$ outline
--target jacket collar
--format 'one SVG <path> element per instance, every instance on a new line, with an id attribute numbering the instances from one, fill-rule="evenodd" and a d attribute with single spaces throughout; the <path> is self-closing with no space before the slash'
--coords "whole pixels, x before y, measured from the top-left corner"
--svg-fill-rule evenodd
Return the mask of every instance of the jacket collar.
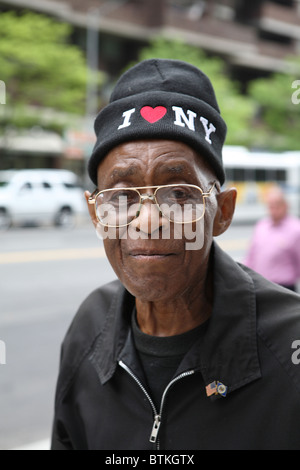
<path id="1" fill-rule="evenodd" d="M 199 344 L 195 344 L 182 363 L 178 373 L 192 369 L 200 369 L 206 385 L 218 380 L 228 387 L 228 393 L 233 391 L 261 377 L 257 348 L 256 321 L 256 298 L 254 284 L 250 276 L 236 263 L 215 244 L 213 248 L 214 268 L 214 301 L 213 310 L 204 339 Z M 117 366 L 117 361 L 125 345 L 130 329 L 132 312 L 136 300 L 121 286 L 112 303 L 106 319 L 106 324 L 102 334 L 98 340 L 90 359 L 95 366 L 102 384 L 106 383 L 113 375 Z"/>
<path id="2" fill-rule="evenodd" d="M 191 361 L 190 365 L 198 363 L 207 386 L 215 381 L 221 382 L 228 387 L 229 393 L 262 377 L 258 358 L 257 339 L 256 297 L 254 284 L 251 277 L 235 262 L 214 243 L 214 300 L 213 311 L 205 336 L 200 345 L 196 345 L 187 357 L 187 361 Z"/>

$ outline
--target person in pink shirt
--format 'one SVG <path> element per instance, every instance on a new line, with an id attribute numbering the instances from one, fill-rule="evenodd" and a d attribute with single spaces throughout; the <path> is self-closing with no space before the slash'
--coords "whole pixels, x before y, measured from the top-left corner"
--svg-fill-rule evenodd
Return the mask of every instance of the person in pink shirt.
<path id="1" fill-rule="evenodd" d="M 296 291 L 296 285 L 300 278 L 300 220 L 289 215 L 289 207 L 285 197 L 280 188 L 272 188 L 267 195 L 266 201 L 269 213 L 269 217 L 261 221 L 257 224 L 247 257 L 244 262 L 245 265 L 254 270 L 269 280 L 291 290 Z"/>

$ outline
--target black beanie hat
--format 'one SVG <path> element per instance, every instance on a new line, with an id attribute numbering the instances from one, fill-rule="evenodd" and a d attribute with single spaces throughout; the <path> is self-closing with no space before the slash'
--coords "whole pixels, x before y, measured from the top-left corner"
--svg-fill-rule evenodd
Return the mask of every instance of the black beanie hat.
<path id="1" fill-rule="evenodd" d="M 118 82 L 112 94 L 110 102 L 98 115 L 95 122 L 95 129 L 97 140 L 88 167 L 90 178 L 97 186 L 97 171 L 100 161 L 115 147 L 126 142 L 148 139 L 160 139 L 180 141 L 188 145 L 198 152 L 201 157 L 205 159 L 214 171 L 221 184 L 225 182 L 225 175 L 222 159 L 222 150 L 226 137 L 227 127 L 221 116 L 213 87 L 207 76 L 197 68 L 185 62 L 171 60 L 151 59 L 140 63 L 125 73 Z"/>

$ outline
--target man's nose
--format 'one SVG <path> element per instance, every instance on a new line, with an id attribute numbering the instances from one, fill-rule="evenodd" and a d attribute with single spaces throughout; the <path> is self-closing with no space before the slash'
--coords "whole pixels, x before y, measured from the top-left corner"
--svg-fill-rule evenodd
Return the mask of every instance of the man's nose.
<path id="1" fill-rule="evenodd" d="M 142 199 L 140 208 L 136 218 L 131 224 L 131 228 L 138 232 L 142 232 L 147 235 L 153 235 L 154 233 L 158 233 L 161 228 L 166 222 L 161 213 L 155 201 L 154 196 L 148 195 L 150 196 L 143 196 Z"/>

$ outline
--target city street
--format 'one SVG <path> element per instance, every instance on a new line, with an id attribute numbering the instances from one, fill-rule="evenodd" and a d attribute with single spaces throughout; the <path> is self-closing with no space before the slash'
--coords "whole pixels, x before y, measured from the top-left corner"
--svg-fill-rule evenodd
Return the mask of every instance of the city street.
<path id="1" fill-rule="evenodd" d="M 90 223 L 71 230 L 61 230 L 53 228 L 37 228 L 15 229 L 0 234 L 0 340 L 6 344 L 6 365 L 0 365 L 0 392 L 1 396 L 0 413 L 0 449 L 13 449 L 43 441 L 46 448 L 50 438 L 53 413 L 55 386 L 58 373 L 60 346 L 67 329 L 80 304 L 91 291 L 115 278 L 114 274 L 105 256 L 102 243 L 96 236 Z M 252 227 L 244 226 L 234 226 L 220 240 L 221 246 L 237 260 L 242 260 L 252 233 Z"/>

